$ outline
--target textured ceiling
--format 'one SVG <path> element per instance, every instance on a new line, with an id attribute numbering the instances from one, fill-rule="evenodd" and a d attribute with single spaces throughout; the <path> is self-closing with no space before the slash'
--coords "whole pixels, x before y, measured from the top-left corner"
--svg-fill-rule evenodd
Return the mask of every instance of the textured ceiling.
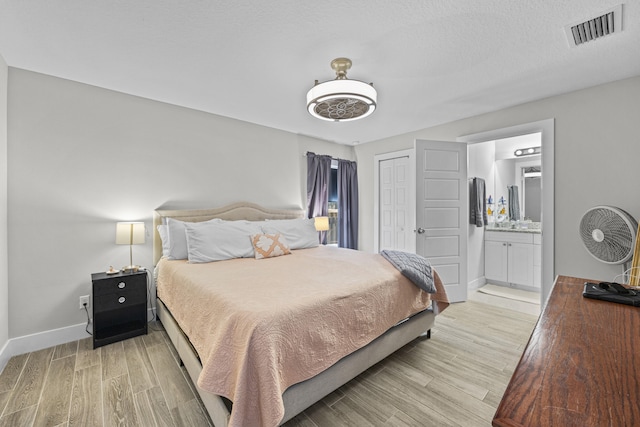
<path id="1" fill-rule="evenodd" d="M 640 74 L 640 0 L 627 0 L 623 7 L 623 31 L 576 48 L 570 48 L 563 27 L 587 19 L 621 2 L 608 0 L 466 0 L 232 1 L 121 0 L 99 1 L 75 0 L 0 0 L 0 53 L 9 65 L 131 94 L 345 144 L 367 142 L 530 101 Z M 339 55 L 349 57 L 354 63 L 347 77 L 373 83 L 378 91 L 379 107 L 372 116 L 350 123 L 324 122 L 310 116 L 306 110 L 306 93 L 316 79 L 323 81 L 336 77 L 328 64 Z"/>

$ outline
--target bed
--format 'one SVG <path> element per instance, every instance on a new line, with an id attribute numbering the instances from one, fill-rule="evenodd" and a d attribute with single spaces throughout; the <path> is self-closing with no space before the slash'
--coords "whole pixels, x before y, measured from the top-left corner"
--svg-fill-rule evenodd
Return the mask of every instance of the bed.
<path id="1" fill-rule="evenodd" d="M 156 269 L 158 318 L 164 326 L 216 427 L 248 425 L 277 425 L 285 422 L 406 344 L 431 330 L 436 314 L 447 306 L 446 295 L 436 272 L 433 280 L 438 291 L 433 295 L 419 290 L 388 262 L 379 255 L 338 248 L 321 246 L 290 250 L 291 254 L 262 260 L 246 257 L 213 262 L 192 260 L 162 258 L 163 248 L 157 226 L 178 221 L 207 224 L 217 218 L 242 224 L 242 220 L 265 221 L 263 228 L 293 220 L 303 221 L 304 212 L 294 209 L 267 209 L 251 203 L 238 203 L 221 208 L 201 210 L 157 210 L 154 215 L 154 262 Z M 195 241 L 191 232 L 197 226 L 189 224 L 187 234 Z M 203 226 L 218 230 L 217 223 Z M 238 277 L 251 279 L 238 281 Z"/>

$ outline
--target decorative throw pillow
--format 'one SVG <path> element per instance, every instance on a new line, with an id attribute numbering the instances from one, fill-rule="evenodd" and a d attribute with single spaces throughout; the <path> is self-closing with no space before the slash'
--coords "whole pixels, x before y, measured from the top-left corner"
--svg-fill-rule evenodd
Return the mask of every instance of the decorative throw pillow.
<path id="1" fill-rule="evenodd" d="M 288 245 L 284 237 L 279 234 L 254 234 L 251 238 L 255 254 L 255 259 L 259 259 L 275 257 L 286 255 L 291 253 Z"/>

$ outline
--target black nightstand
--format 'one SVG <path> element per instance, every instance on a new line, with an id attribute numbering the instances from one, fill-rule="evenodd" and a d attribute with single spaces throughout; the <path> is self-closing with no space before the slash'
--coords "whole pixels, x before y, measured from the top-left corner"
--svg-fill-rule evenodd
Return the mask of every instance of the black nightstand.
<path id="1" fill-rule="evenodd" d="M 147 271 L 140 271 L 132 273 L 119 273 L 112 275 L 108 275 L 104 272 L 92 274 L 93 340 L 94 349 L 108 344 L 147 333 Z"/>

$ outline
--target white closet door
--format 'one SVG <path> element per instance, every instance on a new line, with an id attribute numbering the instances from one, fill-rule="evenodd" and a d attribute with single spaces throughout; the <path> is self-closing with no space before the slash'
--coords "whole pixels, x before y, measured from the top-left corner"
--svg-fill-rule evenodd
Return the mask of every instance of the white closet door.
<path id="1" fill-rule="evenodd" d="M 411 184 L 409 180 L 413 179 L 410 171 L 409 156 L 381 160 L 379 164 L 379 250 L 392 249 L 414 252 L 412 225 L 411 220 Z"/>

